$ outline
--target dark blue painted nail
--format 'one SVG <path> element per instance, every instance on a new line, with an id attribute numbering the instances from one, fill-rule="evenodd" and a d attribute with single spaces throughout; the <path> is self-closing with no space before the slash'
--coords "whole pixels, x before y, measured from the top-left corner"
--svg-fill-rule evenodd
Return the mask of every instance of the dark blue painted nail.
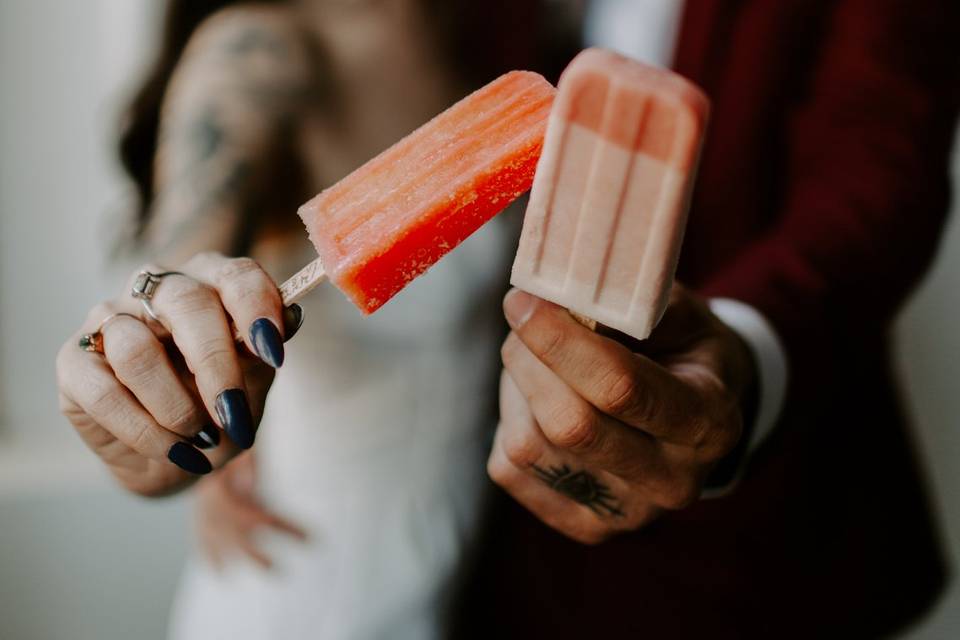
<path id="1" fill-rule="evenodd" d="M 186 442 L 175 442 L 168 451 L 168 459 L 182 469 L 190 473 L 201 475 L 209 473 L 212 469 L 210 461 L 198 450 Z"/>
<path id="2" fill-rule="evenodd" d="M 274 368 L 278 368 L 282 365 L 284 358 L 283 340 L 279 330 L 269 318 L 260 318 L 253 322 L 250 329 L 250 339 L 259 357 L 265 362 Z"/>
<path id="3" fill-rule="evenodd" d="M 284 342 L 289 341 L 297 332 L 302 325 L 304 316 L 302 308 L 299 304 L 295 303 L 284 309 L 282 316 L 284 325 Z"/>
<path id="4" fill-rule="evenodd" d="M 200 449 L 208 449 L 215 448 L 220 442 L 220 431 L 215 425 L 207 425 L 202 428 L 200 432 L 189 440 L 191 444 Z"/>
<path id="5" fill-rule="evenodd" d="M 244 449 L 248 449 L 253 445 L 255 434 L 254 422 L 245 392 L 241 389 L 229 389 L 222 392 L 217 396 L 215 406 L 217 414 L 221 424 L 229 437 L 233 440 L 236 445 Z"/>

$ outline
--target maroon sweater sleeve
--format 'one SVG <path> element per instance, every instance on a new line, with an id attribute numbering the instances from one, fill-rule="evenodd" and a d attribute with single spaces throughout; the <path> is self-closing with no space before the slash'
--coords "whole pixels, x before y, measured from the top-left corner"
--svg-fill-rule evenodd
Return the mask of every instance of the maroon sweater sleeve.
<path id="1" fill-rule="evenodd" d="M 928 265 L 936 249 L 949 201 L 949 160 L 960 93 L 960 18 L 956 0 L 850 0 L 837 3 L 828 23 L 810 90 L 788 120 L 788 181 L 779 215 L 771 229 L 707 282 L 703 293 L 732 297 L 753 305 L 771 320 L 785 344 L 795 377 L 815 373 L 821 349 L 832 349 L 858 335 L 883 332 L 897 307 Z"/>

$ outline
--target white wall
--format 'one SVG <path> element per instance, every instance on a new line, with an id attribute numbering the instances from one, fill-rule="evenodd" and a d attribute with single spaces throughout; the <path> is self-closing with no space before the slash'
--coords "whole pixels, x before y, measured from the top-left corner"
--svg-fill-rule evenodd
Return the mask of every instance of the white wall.
<path id="1" fill-rule="evenodd" d="M 117 104 L 149 45 L 160 0 L 0 0 L 0 638 L 12 640 L 102 640 L 163 638 L 167 608 L 187 549 L 186 505 L 182 499 L 151 503 L 120 493 L 57 412 L 52 361 L 60 342 L 76 328 L 91 301 L 111 295 L 119 282 L 103 259 L 110 242 L 109 216 L 121 213 L 125 195 L 112 154 Z"/>
<path id="2" fill-rule="evenodd" d="M 120 277 L 104 261 L 111 234 L 110 223 L 124 208 L 124 192 L 112 154 L 116 109 L 131 73 L 138 68 L 156 27 L 157 0 L 0 0 L 0 639 L 117 639 L 162 637 L 167 606 L 188 544 L 185 501 L 146 502 L 118 492 L 56 411 L 52 362 L 60 342 L 77 324 L 91 301 L 113 294 Z M 954 219 L 933 273 L 897 325 L 904 376 L 954 560 L 960 557 L 960 340 L 960 226 Z M 960 637 L 960 588 L 954 587 L 930 620 L 908 636 L 920 640 Z"/>
<path id="3" fill-rule="evenodd" d="M 903 384 L 917 429 L 917 439 L 927 463 L 928 471 L 954 567 L 960 572 L 960 218 L 960 149 L 955 148 L 953 166 L 954 203 L 949 226 L 932 272 L 912 299 L 897 323 L 897 356 Z M 937 640 L 960 637 L 960 585 L 955 577 L 952 587 L 930 620 L 908 636 L 914 640 Z"/>

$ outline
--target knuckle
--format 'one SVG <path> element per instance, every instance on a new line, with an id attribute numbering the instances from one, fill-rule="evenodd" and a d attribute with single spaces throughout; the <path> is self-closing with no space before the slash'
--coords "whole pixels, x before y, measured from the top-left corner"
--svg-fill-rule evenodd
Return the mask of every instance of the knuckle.
<path id="1" fill-rule="evenodd" d="M 519 354 L 520 340 L 512 331 L 505 340 L 501 347 L 501 359 L 505 367 L 509 370 L 516 362 Z"/>
<path id="2" fill-rule="evenodd" d="M 728 410 L 724 411 L 722 416 L 718 423 L 716 439 L 716 446 L 720 455 L 725 455 L 735 448 L 740 441 L 743 434 L 743 418 L 738 405 L 732 404 Z"/>
<path id="3" fill-rule="evenodd" d="M 192 406 L 176 406 L 171 409 L 169 417 L 164 419 L 161 425 L 169 430 L 181 435 L 190 436 L 196 435 L 196 429 L 199 425 L 200 417 L 199 412 Z"/>
<path id="4" fill-rule="evenodd" d="M 188 259 L 184 265 L 186 268 L 191 269 L 197 267 L 201 269 L 208 265 L 215 264 L 220 261 L 225 259 L 220 253 L 213 251 L 202 251 L 196 253 Z"/>
<path id="5" fill-rule="evenodd" d="M 208 309 L 217 302 L 216 294 L 210 288 L 191 278 L 177 277 L 174 281 L 173 277 L 167 280 L 164 287 L 158 289 L 157 298 L 164 294 L 172 310 L 184 314 L 189 314 Z M 175 281 L 176 286 L 170 286 Z"/>
<path id="6" fill-rule="evenodd" d="M 689 428 L 691 445 L 695 450 L 700 451 L 703 456 L 709 454 L 708 447 L 713 436 L 714 426 L 714 421 L 702 415 L 698 415 L 690 418 Z"/>
<path id="7" fill-rule="evenodd" d="M 606 541 L 614 535 L 614 531 L 609 527 L 600 522 L 596 522 L 579 529 L 568 534 L 572 538 L 583 545 L 590 546 L 596 546 Z"/>
<path id="8" fill-rule="evenodd" d="M 512 432 L 502 432 L 502 443 L 504 455 L 511 464 L 520 469 L 528 468 L 535 464 L 540 459 L 540 445 L 530 432 L 525 429 L 518 429 Z"/>
<path id="9" fill-rule="evenodd" d="M 217 338 L 212 338 L 200 342 L 197 347 L 196 361 L 198 370 L 202 370 L 220 373 L 227 371 L 233 368 L 232 351 L 228 349 L 221 339 Z"/>
<path id="10" fill-rule="evenodd" d="M 114 331 L 104 341 L 105 354 L 108 361 L 122 380 L 135 380 L 150 374 L 157 367 L 161 355 L 159 346 L 138 331 L 119 331 L 120 327 L 116 327 Z"/>
<path id="11" fill-rule="evenodd" d="M 659 514 L 659 509 L 653 505 L 646 505 L 646 507 L 636 509 L 635 514 L 628 518 L 625 529 L 629 531 L 636 531 L 642 529 L 656 520 Z"/>
<path id="12" fill-rule="evenodd" d="M 75 408 L 74 404 L 66 394 L 61 391 L 58 395 L 58 408 L 61 414 L 66 415 L 73 412 Z"/>
<path id="13" fill-rule="evenodd" d="M 262 274 L 262 270 L 259 264 L 251 258 L 247 257 L 240 257 L 236 258 L 228 259 L 217 268 L 215 279 L 217 283 L 228 284 L 236 280 L 245 278 L 252 275 L 258 275 Z"/>
<path id="14" fill-rule="evenodd" d="M 110 415 L 120 410 L 120 399 L 122 395 L 122 390 L 118 382 L 99 382 L 85 385 L 81 392 L 85 399 L 79 403 L 83 406 L 88 406 L 93 414 L 101 416 Z"/>
<path id="15" fill-rule="evenodd" d="M 57 354 L 55 362 L 55 370 L 58 387 L 62 390 L 66 389 L 68 380 L 73 370 L 71 359 L 73 355 L 72 351 L 77 348 L 72 338 L 65 343 L 61 347 Z"/>
<path id="16" fill-rule="evenodd" d="M 117 478 L 122 486 L 125 490 L 145 498 L 151 498 L 160 497 L 165 494 L 162 486 L 156 483 L 145 481 L 144 479 L 134 476 L 129 476 L 125 475 Z"/>
<path id="17" fill-rule="evenodd" d="M 561 359 L 566 348 L 567 342 L 566 335 L 562 328 L 557 326 L 552 323 L 540 323 L 535 334 L 537 336 L 536 345 L 537 354 L 541 360 L 547 363 L 555 363 Z M 529 322 L 527 326 L 531 326 Z"/>
<path id="18" fill-rule="evenodd" d="M 672 481 L 661 493 L 661 504 L 664 508 L 672 510 L 680 510 L 688 507 L 698 500 L 700 495 L 699 486 L 692 478 Z"/>
<path id="19" fill-rule="evenodd" d="M 487 461 L 487 473 L 493 482 L 499 486 L 506 489 L 511 483 L 513 476 L 513 470 L 508 459 L 503 455 L 494 450 L 489 457 Z"/>
<path id="20" fill-rule="evenodd" d="M 645 407 L 641 407 L 641 401 L 637 391 L 640 386 L 636 373 L 626 368 L 619 368 L 607 375 L 608 383 L 604 385 L 600 398 L 601 408 L 604 412 L 613 415 L 620 415 L 638 410 L 642 415 L 646 415 Z"/>
<path id="21" fill-rule="evenodd" d="M 99 324 L 105 318 L 113 313 L 113 307 L 104 302 L 96 305 L 88 312 L 86 320 L 91 325 Z"/>
<path id="22" fill-rule="evenodd" d="M 588 406 L 582 406 L 564 407 L 554 421 L 554 427 L 547 429 L 547 437 L 554 444 L 562 449 L 580 452 L 593 450 L 598 444 L 600 432 L 596 414 Z"/>
<path id="23" fill-rule="evenodd" d="M 157 435 L 151 427 L 147 424 L 141 424 L 134 427 L 136 431 L 133 440 L 130 447 L 144 455 L 146 455 L 154 449 L 157 442 Z"/>

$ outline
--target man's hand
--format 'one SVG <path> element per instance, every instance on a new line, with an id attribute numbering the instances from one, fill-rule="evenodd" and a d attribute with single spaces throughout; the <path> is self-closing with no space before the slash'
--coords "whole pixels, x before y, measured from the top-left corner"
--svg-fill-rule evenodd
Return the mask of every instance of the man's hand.
<path id="1" fill-rule="evenodd" d="M 491 478 L 548 525 L 579 541 L 593 545 L 617 533 L 641 528 L 665 509 L 680 509 L 697 500 L 709 473 L 738 443 L 742 429 L 741 402 L 756 377 L 752 354 L 736 334 L 712 314 L 702 300 L 675 283 L 666 314 L 652 336 L 642 343 L 618 333 L 618 341 L 591 331 L 579 324 L 565 309 L 515 289 L 504 299 L 504 310 L 512 331 L 501 348 L 504 368 L 500 389 L 501 419 L 487 468 Z"/>

